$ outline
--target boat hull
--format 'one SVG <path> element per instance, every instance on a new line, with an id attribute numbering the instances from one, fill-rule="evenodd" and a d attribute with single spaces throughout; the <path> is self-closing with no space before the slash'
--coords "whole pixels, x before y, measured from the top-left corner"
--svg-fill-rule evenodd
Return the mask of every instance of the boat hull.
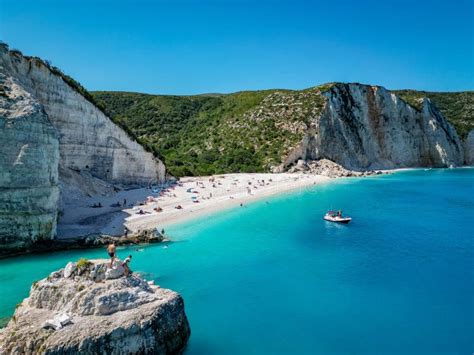
<path id="1" fill-rule="evenodd" d="M 330 222 L 337 223 L 348 224 L 351 220 L 351 218 L 341 218 L 337 219 L 327 216 L 326 216 L 322 218 L 325 218 L 323 219 Z"/>

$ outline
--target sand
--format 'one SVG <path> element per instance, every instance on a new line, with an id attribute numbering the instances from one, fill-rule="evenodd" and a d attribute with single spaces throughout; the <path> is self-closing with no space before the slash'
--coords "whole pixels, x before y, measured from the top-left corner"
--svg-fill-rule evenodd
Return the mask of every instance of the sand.
<path id="1" fill-rule="evenodd" d="M 113 235 L 123 235 L 125 225 L 132 233 L 157 228 L 161 229 L 173 224 L 182 222 L 227 209 L 238 207 L 266 197 L 327 182 L 333 179 L 318 175 L 284 173 L 278 174 L 256 174 L 242 173 L 234 174 L 217 175 L 213 177 L 189 177 L 181 178 L 177 184 L 158 193 L 153 193 L 151 189 L 145 188 L 123 191 L 107 196 L 96 196 L 78 199 L 70 202 L 66 205 L 58 227 L 58 238 L 67 238 L 79 235 L 98 233 Z M 92 208 L 92 204 L 101 202 L 102 208 Z M 116 207 L 110 206 L 118 202 L 121 205 Z M 163 212 L 155 211 L 159 206 Z M 138 214 L 141 209 L 143 214 Z"/>

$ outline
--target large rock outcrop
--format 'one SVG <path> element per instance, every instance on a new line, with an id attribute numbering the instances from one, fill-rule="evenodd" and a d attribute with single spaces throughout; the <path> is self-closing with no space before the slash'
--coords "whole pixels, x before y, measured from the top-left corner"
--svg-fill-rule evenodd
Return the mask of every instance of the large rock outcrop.
<path id="1" fill-rule="evenodd" d="M 99 191 L 114 191 L 114 185 L 142 185 L 165 182 L 165 165 L 131 138 L 79 92 L 76 84 L 38 58 L 26 57 L 17 51 L 10 51 L 6 45 L 0 43 L 0 138 L 2 144 L 0 154 L 0 256 L 27 248 L 39 240 L 55 238 L 57 218 L 61 203 L 67 197 Z"/>
<path id="2" fill-rule="evenodd" d="M 437 167 L 459 166 L 464 164 L 464 148 L 455 130 L 428 99 L 424 99 L 421 111 L 415 109 L 393 93 L 381 87 L 356 84 L 343 84 L 337 83 L 325 92 L 326 104 L 320 116 L 311 122 L 311 126 L 295 156 L 285 164 L 290 165 L 297 157 L 309 160 L 329 159 L 351 170 L 386 169 L 426 166 Z"/>
<path id="3" fill-rule="evenodd" d="M 165 180 L 165 168 L 162 162 L 158 160 L 150 153 L 145 151 L 142 146 L 132 139 L 95 106 L 66 82 L 61 76 L 54 73 L 40 60 L 36 58 L 25 57 L 17 52 L 8 51 L 5 46 L 0 46 L 0 65 L 2 73 L 7 76 L 15 78 L 25 90 L 29 92 L 43 107 L 51 123 L 58 132 L 59 137 L 60 167 L 80 171 L 87 171 L 96 177 L 113 183 L 134 184 L 148 184 L 152 182 L 161 182 Z"/>
<path id="4" fill-rule="evenodd" d="M 58 184 L 58 168 L 59 154 L 57 133 L 51 124 L 40 103 L 29 93 L 23 89 L 15 79 L 0 73 L 0 140 L 1 144 L 0 153 L 0 254 L 10 254 L 29 247 L 32 243 L 42 240 L 52 239 L 55 235 L 59 193 Z"/>
<path id="5" fill-rule="evenodd" d="M 69 263 L 66 267 L 33 284 L 29 297 L 20 304 L 7 326 L 0 334 L 0 353 L 17 354 L 172 354 L 182 353 L 190 334 L 190 329 L 184 310 L 184 302 L 180 295 L 175 292 L 153 286 L 134 274 L 126 277 L 117 272 L 115 276 L 107 270 L 108 261 L 99 261 L 89 262 L 81 261 L 77 263 Z"/>

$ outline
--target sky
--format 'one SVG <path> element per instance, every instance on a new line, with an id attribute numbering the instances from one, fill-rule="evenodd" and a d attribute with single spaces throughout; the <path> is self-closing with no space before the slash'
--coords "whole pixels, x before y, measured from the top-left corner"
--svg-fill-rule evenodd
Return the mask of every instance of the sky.
<path id="1" fill-rule="evenodd" d="M 326 0 L 322 1 L 282 0 L 189 0 L 185 1 L 55 0 L 0 0 L 0 40 L 28 55 L 38 56 L 48 60 L 81 83 L 89 90 L 106 90 L 183 95 L 277 88 L 300 89 L 336 81 L 376 84 L 392 89 L 408 88 L 432 91 L 451 91 L 474 90 L 474 0 Z"/>

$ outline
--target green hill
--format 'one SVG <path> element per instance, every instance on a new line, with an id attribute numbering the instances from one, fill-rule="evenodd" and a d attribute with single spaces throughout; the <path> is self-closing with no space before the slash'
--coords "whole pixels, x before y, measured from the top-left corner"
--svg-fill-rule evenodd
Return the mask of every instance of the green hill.
<path id="1" fill-rule="evenodd" d="M 189 96 L 170 96 L 120 92 L 91 92 L 93 98 L 117 123 L 130 129 L 141 142 L 160 155 L 164 159 L 170 173 L 176 176 L 239 172 L 259 172 L 268 171 L 271 166 L 279 165 L 282 159 L 299 145 L 310 120 L 319 116 L 324 104 L 323 93 L 333 84 L 327 84 L 301 91 L 283 90 L 249 91 L 223 95 L 216 94 Z M 411 105 L 419 108 L 422 97 L 429 97 L 455 127 L 463 138 L 469 130 L 474 128 L 473 114 L 474 92 L 446 93 L 434 93 L 408 90 L 394 91 Z"/>
<path id="2" fill-rule="evenodd" d="M 92 93 L 96 101 L 105 107 L 106 111 L 116 122 L 129 127 L 142 142 L 160 152 L 171 174 L 175 176 L 238 172 L 259 172 L 268 171 L 269 167 L 281 163 L 281 157 L 286 155 L 299 144 L 309 119 L 320 114 L 324 101 L 321 92 L 329 87 L 328 85 L 300 91 L 276 90 L 241 92 L 225 95 L 168 96 L 115 92 L 96 92 Z"/>

